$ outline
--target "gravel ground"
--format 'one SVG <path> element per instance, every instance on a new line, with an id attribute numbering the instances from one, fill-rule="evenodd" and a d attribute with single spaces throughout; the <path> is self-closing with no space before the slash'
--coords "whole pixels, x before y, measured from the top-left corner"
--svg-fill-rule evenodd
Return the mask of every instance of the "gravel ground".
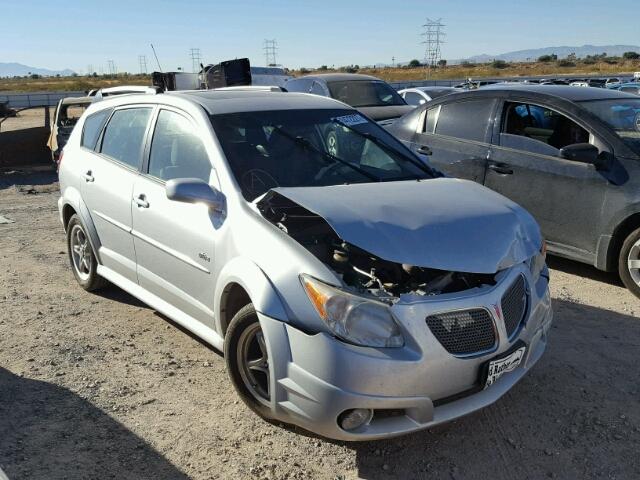
<path id="1" fill-rule="evenodd" d="M 30 175 L 0 174 L 0 215 L 16 222 L 0 224 L 0 466 L 10 479 L 179 479 L 183 478 L 384 479 L 391 478 L 498 479 L 635 479 L 640 478 L 640 378 L 638 367 L 640 340 L 640 302 L 622 287 L 616 277 L 573 262 L 551 259 L 555 320 L 547 353 L 533 371 L 495 405 L 445 426 L 387 441 L 348 444 L 324 440 L 299 430 L 263 422 L 239 402 L 228 379 L 221 355 L 115 286 L 94 295 L 78 288 L 68 266 L 63 233 L 56 214 L 57 186 L 46 174 Z"/>

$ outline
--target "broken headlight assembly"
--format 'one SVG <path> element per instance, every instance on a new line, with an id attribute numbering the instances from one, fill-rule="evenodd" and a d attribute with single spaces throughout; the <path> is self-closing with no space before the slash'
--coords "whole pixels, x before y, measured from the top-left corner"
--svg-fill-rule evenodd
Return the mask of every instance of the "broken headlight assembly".
<path id="1" fill-rule="evenodd" d="M 539 253 L 538 253 L 529 260 L 529 265 L 533 280 L 535 284 L 538 281 L 542 272 L 543 272 L 546 265 L 546 258 L 547 248 L 546 243 L 547 242 L 543 241 L 542 246 Z"/>
<path id="2" fill-rule="evenodd" d="M 370 347 L 403 347 L 404 339 L 399 326 L 395 320 L 388 305 L 372 299 L 352 294 L 338 288 L 326 284 L 312 277 L 303 274 L 299 278 L 312 304 L 320 317 L 328 327 L 338 338 L 353 344 Z"/>

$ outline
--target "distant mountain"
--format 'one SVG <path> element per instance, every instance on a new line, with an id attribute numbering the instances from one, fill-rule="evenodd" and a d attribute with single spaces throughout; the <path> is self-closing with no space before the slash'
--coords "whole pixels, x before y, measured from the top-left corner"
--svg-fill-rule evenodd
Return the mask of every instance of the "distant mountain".
<path id="1" fill-rule="evenodd" d="M 640 46 L 626 45 L 603 45 L 601 46 L 587 45 L 581 46 L 562 46 L 514 51 L 495 55 L 483 54 L 474 56 L 461 60 L 449 62 L 450 63 L 458 63 L 464 60 L 477 63 L 484 63 L 492 61 L 495 59 L 509 61 L 535 61 L 539 56 L 556 54 L 559 58 L 564 58 L 573 53 L 579 58 L 583 58 L 589 55 L 595 55 L 605 53 L 610 56 L 620 56 L 624 53 L 630 51 L 635 51 L 640 53 Z"/>
<path id="2" fill-rule="evenodd" d="M 18 63 L 6 63 L 0 62 L 0 77 L 4 77 L 23 76 L 31 74 L 36 74 L 44 76 L 54 76 L 58 75 L 63 76 L 69 76 L 75 73 L 73 70 L 67 69 L 57 71 L 29 66 Z"/>

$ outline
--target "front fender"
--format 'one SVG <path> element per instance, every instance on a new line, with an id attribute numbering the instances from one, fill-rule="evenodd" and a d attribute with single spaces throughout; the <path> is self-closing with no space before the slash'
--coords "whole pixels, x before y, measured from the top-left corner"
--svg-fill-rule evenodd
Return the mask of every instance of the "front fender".
<path id="1" fill-rule="evenodd" d="M 243 257 L 237 257 L 227 263 L 220 272 L 216 283 L 214 312 L 217 332 L 223 332 L 221 321 L 222 317 L 222 297 L 225 290 L 230 284 L 237 283 L 247 292 L 257 312 L 282 321 L 289 321 L 282 301 L 271 282 L 262 270 L 250 259 Z"/>

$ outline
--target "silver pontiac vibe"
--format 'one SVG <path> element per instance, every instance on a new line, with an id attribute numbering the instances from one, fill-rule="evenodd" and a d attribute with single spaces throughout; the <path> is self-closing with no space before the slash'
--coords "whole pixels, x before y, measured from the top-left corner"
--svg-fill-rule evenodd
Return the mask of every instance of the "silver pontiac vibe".
<path id="1" fill-rule="evenodd" d="M 512 387 L 543 355 L 552 318 L 544 244 L 535 220 L 517 204 L 473 182 L 447 178 L 425 164 L 376 123 L 337 100 L 306 94 L 239 89 L 117 96 L 91 105 L 74 128 L 60 161 L 60 217 L 66 231 L 71 267 L 80 286 L 93 291 L 109 280 L 223 351 L 231 380 L 240 397 L 260 416 L 297 425 L 332 439 L 351 440 L 385 438 L 431 427 L 490 405 Z"/>

